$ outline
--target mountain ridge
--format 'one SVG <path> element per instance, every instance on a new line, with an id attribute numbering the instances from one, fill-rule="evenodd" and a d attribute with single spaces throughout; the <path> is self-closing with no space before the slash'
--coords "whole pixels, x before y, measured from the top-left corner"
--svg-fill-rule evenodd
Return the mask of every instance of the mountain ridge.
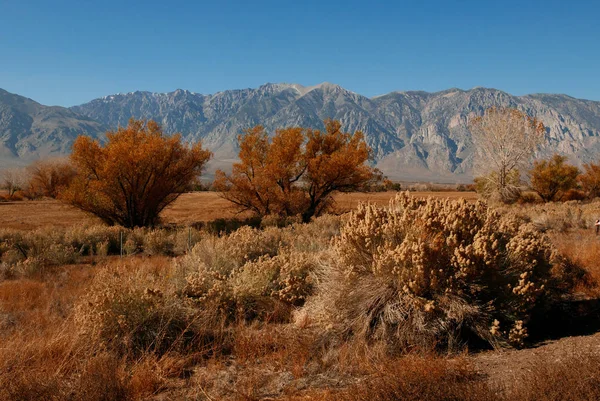
<path id="1" fill-rule="evenodd" d="M 468 120 L 492 106 L 515 107 L 539 119 L 546 125 L 548 144 L 537 156 L 544 156 L 556 152 L 567 155 L 577 164 L 597 160 L 600 149 L 600 102 L 576 98 L 561 94 L 532 94 L 515 96 L 497 89 L 478 87 L 470 89 L 451 88 L 437 92 L 415 91 L 395 91 L 369 98 L 327 81 L 311 86 L 289 83 L 267 83 L 256 88 L 228 90 L 206 95 L 182 89 L 163 93 L 140 91 L 105 96 L 67 109 L 74 114 L 63 117 L 74 119 L 67 126 L 93 121 L 104 130 L 126 125 L 129 118 L 151 118 L 162 124 L 165 133 L 181 132 L 186 141 L 201 141 L 216 154 L 210 165 L 209 173 L 217 168 L 228 168 L 237 155 L 236 138 L 245 129 L 261 123 L 270 133 L 279 127 L 296 126 L 322 128 L 324 118 L 339 119 L 346 131 L 363 130 L 367 143 L 373 148 L 376 165 L 393 179 L 462 182 L 472 180 L 473 146 L 468 128 Z M 72 138 L 67 135 L 62 145 L 55 143 L 53 148 L 66 150 Z M 93 129 L 92 136 L 101 137 L 101 129 Z M 58 108 L 53 114 L 65 113 L 64 108 Z M 2 121 L 0 117 L 0 136 L 2 132 Z"/>

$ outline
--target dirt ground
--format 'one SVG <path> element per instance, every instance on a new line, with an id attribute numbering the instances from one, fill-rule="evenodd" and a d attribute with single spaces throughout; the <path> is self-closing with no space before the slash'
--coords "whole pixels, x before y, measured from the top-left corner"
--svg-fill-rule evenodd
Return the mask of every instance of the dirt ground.
<path id="1" fill-rule="evenodd" d="M 55 200 L 0 202 L 0 228 L 8 228 L 30 230 L 45 226 L 64 227 L 84 223 L 100 223 L 98 219 L 70 206 Z M 164 222 L 168 224 L 188 224 L 211 221 L 220 218 L 228 219 L 236 217 L 243 218 L 249 216 L 245 214 L 239 214 L 230 202 L 223 199 L 216 192 L 197 192 L 183 194 L 176 202 L 163 211 L 162 217 Z M 347 211 L 357 206 L 360 201 L 371 202 L 382 205 L 386 205 L 397 192 L 380 192 L 378 193 L 360 193 L 338 194 L 335 198 L 337 211 L 342 212 Z M 477 200 L 477 194 L 473 192 L 412 192 L 416 196 L 422 197 L 463 198 L 472 201 Z"/>

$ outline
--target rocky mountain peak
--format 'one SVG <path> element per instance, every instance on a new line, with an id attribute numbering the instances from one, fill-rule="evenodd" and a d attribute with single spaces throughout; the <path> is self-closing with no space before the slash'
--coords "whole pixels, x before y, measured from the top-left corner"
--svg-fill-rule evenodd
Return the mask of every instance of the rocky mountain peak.
<path id="1" fill-rule="evenodd" d="M 129 118 L 151 118 L 161 123 L 166 133 L 181 132 L 188 141 L 200 140 L 216 154 L 211 168 L 228 168 L 237 155 L 236 139 L 245 129 L 261 123 L 270 133 L 281 127 L 296 126 L 323 128 L 323 119 L 330 118 L 341 120 L 344 130 L 364 132 L 366 140 L 373 149 L 377 166 L 393 179 L 459 182 L 472 179 L 473 146 L 468 127 L 468 119 L 493 106 L 515 107 L 539 119 L 547 126 L 549 142 L 539 155 L 543 156 L 556 152 L 567 154 L 574 163 L 597 161 L 600 148 L 600 102 L 577 99 L 564 95 L 540 94 L 514 96 L 497 89 L 479 87 L 468 90 L 453 88 L 438 92 L 400 91 L 369 98 L 328 82 L 312 86 L 289 83 L 267 83 L 255 89 L 229 90 L 207 95 L 180 89 L 167 93 L 137 92 L 109 95 L 69 109 L 45 107 L 26 98 L 0 91 L 0 161 L 9 156 L 16 160 L 41 157 L 48 153 L 67 153 L 75 136 L 84 132 L 98 136 L 106 129 L 126 125 Z"/>

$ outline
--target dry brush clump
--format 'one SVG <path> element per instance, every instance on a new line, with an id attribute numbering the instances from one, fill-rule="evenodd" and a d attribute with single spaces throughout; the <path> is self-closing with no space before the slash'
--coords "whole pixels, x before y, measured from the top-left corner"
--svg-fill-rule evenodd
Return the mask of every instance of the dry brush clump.
<path id="1" fill-rule="evenodd" d="M 128 229 L 116 226 L 92 225 L 77 225 L 65 229 L 51 228 L 42 228 L 31 231 L 26 231 L 11 229 L 0 229 L 0 277 L 8 278 L 12 277 L 29 276 L 42 272 L 47 268 L 74 263 L 84 257 L 103 257 L 111 255 L 117 255 L 132 256 L 137 254 L 174 256 L 186 253 L 199 241 L 202 235 L 200 231 L 189 227 L 182 227 L 173 229 L 163 228 L 142 228 Z"/>
<path id="2" fill-rule="evenodd" d="M 198 314 L 176 295 L 173 288 L 168 281 L 170 265 L 146 266 L 132 263 L 102 270 L 96 276 L 86 295 L 76 309 L 75 318 L 82 335 L 88 340 L 96 343 L 98 348 L 124 356 L 136 358 L 147 353 L 162 355 L 169 352 L 179 352 L 191 346 L 194 342 L 203 340 L 202 335 L 210 329 Z"/>
<path id="3" fill-rule="evenodd" d="M 339 232 L 339 218 L 324 216 L 309 224 L 296 224 L 283 228 L 269 227 L 263 230 L 244 227 L 227 236 L 206 236 L 197 244 L 191 252 L 178 261 L 178 272 L 183 292 L 186 296 L 202 305 L 213 305 L 231 319 L 243 318 L 244 320 L 263 319 L 287 320 L 292 307 L 301 305 L 313 291 L 315 278 L 314 273 L 327 252 L 331 238 Z"/>
<path id="4" fill-rule="evenodd" d="M 507 343 L 521 345 L 528 335 L 527 328 L 534 311 L 543 307 L 560 292 L 556 275 L 565 273 L 564 261 L 546 237 L 518 218 L 501 215 L 481 202 L 475 204 L 459 201 L 435 199 L 419 200 L 404 192 L 396 196 L 387 208 L 363 204 L 349 215 L 339 237 L 333 240 L 337 261 L 330 266 L 316 296 L 307 305 L 305 313 L 326 331 L 340 334 L 345 338 L 362 338 L 368 342 L 383 341 L 393 349 L 444 347 L 453 348 L 465 343 L 483 342 L 494 345 Z"/>
<path id="5" fill-rule="evenodd" d="M 579 229 L 592 229 L 596 220 L 600 217 L 598 210 L 600 203 L 596 201 L 591 202 L 571 201 L 566 202 L 558 203 L 551 202 L 543 204 L 529 205 L 526 208 L 521 205 L 517 206 L 503 206 L 495 208 L 500 212 L 504 214 L 510 214 L 534 225 L 536 229 L 542 232 L 556 232 L 563 233 Z"/>

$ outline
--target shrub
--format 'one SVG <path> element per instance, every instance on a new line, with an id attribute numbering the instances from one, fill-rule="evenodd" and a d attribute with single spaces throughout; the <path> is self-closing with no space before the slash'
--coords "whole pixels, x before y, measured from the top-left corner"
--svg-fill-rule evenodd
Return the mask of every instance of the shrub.
<path id="1" fill-rule="evenodd" d="M 536 193 L 530 192 L 522 192 L 520 196 L 517 202 L 517 203 L 522 204 L 524 204 L 539 203 L 541 199 Z"/>
<path id="2" fill-rule="evenodd" d="M 235 163 L 230 176 L 218 169 L 213 186 L 227 199 L 242 211 L 248 210 L 261 217 L 271 214 L 286 216 L 301 215 L 304 222 L 327 211 L 332 202 L 334 193 L 368 189 L 369 185 L 381 181 L 381 175 L 379 171 L 367 165 L 371 152 L 360 131 L 353 134 L 343 132 L 339 121 L 325 120 L 325 132 L 297 127 L 278 129 L 270 139 L 262 126 L 257 126 L 246 131 L 246 135 L 238 137 L 240 163 Z"/>
<path id="3" fill-rule="evenodd" d="M 231 319 L 241 316 L 246 320 L 259 319 L 270 319 L 275 311 L 282 308 L 289 310 L 289 306 L 300 306 L 313 291 L 314 281 L 313 275 L 333 236 L 339 232 L 340 219 L 332 216 L 322 216 L 310 224 L 296 224 L 283 228 L 269 227 L 263 230 L 253 229 L 249 227 L 242 228 L 227 236 L 203 236 L 190 253 L 177 261 L 176 273 L 179 287 L 184 294 L 201 305 L 210 304 Z"/>
<path id="4" fill-rule="evenodd" d="M 508 204 L 514 203 L 520 198 L 521 194 L 520 183 L 520 172 L 516 168 L 506 175 L 506 180 L 503 185 L 499 184 L 498 172 L 491 172 L 487 175 L 478 177 L 474 179 L 476 192 L 482 195 L 484 198 Z"/>
<path id="5" fill-rule="evenodd" d="M 102 147 L 99 142 L 83 136 L 78 137 L 74 143 L 70 161 L 77 170 L 77 174 L 67 189 L 61 192 L 61 198 L 74 206 L 97 216 L 109 225 L 118 224 L 128 228 L 157 225 L 160 212 L 181 194 L 191 182 L 199 176 L 211 153 L 201 148 L 200 142 L 189 147 L 182 143 L 180 134 L 167 137 L 155 121 L 138 121 L 131 119 L 127 127 L 107 134 L 108 142 Z"/>
<path id="6" fill-rule="evenodd" d="M 68 161 L 62 160 L 48 160 L 36 162 L 27 168 L 30 176 L 28 188 L 26 189 L 28 198 L 34 198 L 44 196 L 54 198 L 58 196 L 60 191 L 69 186 L 76 173 L 74 168 Z"/>
<path id="7" fill-rule="evenodd" d="M 171 292 L 165 277 L 167 272 L 152 272 L 142 266 L 119 266 L 101 271 L 96 276 L 88 292 L 76 309 L 76 320 L 83 336 L 90 341 L 94 341 L 99 347 L 118 354 L 134 358 L 148 352 L 152 352 L 160 355 L 170 351 L 176 351 L 190 345 L 199 330 L 198 324 L 193 313 Z"/>
<path id="8" fill-rule="evenodd" d="M 590 164 L 584 164 L 584 171 L 579 178 L 582 188 L 587 194 L 590 198 L 600 197 L 600 164 L 588 163 Z"/>
<path id="9" fill-rule="evenodd" d="M 541 197 L 544 202 L 563 199 L 566 192 L 575 189 L 577 185 L 577 180 L 580 173 L 578 168 L 567 163 L 567 157 L 556 154 L 548 160 L 535 161 L 533 169 L 529 173 L 531 177 L 531 188 Z"/>
<path id="10" fill-rule="evenodd" d="M 436 199 L 418 200 L 404 193 L 396 196 L 387 208 L 363 204 L 348 216 L 346 224 L 334 242 L 337 260 L 328 273 L 328 278 L 321 283 L 317 297 L 310 301 L 306 311 L 321 325 L 334 328 L 338 334 L 362 338 L 368 341 L 383 341 L 394 347 L 405 349 L 417 346 L 445 346 L 452 348 L 464 342 L 482 341 L 493 345 L 505 343 L 520 345 L 527 336 L 527 325 L 534 310 L 542 307 L 558 291 L 552 274 L 563 262 L 547 238 L 515 217 L 500 215 L 482 203 L 470 204 L 463 200 Z"/>

